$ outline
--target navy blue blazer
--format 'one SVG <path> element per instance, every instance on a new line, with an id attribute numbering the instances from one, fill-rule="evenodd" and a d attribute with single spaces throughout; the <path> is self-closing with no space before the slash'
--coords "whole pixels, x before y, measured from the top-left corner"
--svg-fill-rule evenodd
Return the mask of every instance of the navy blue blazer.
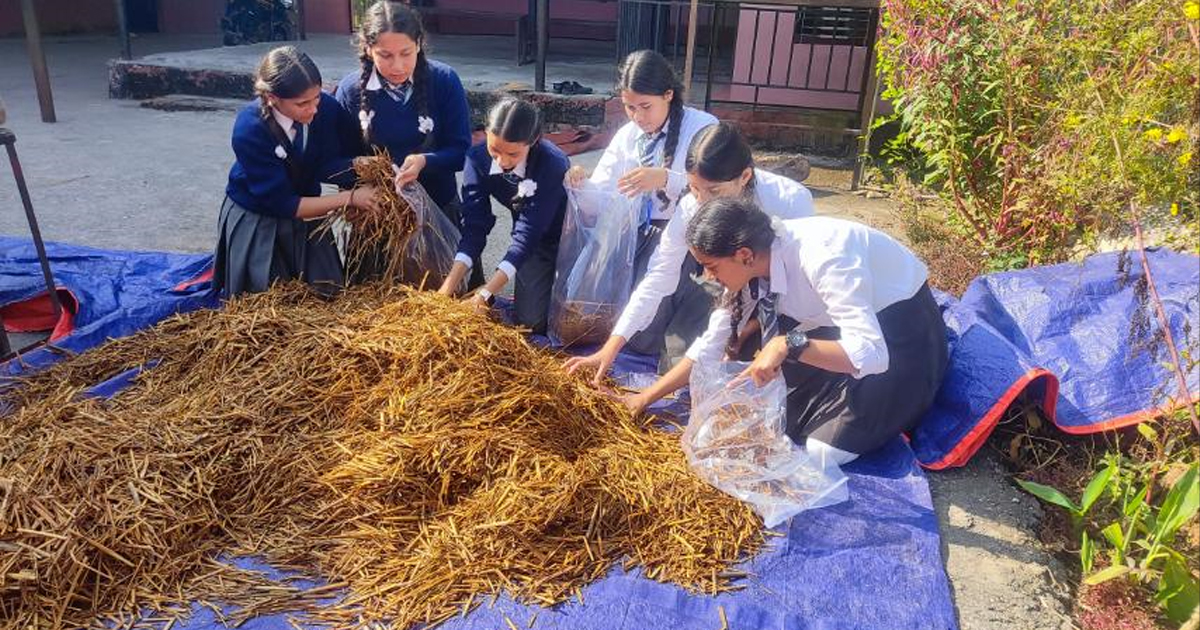
<path id="1" fill-rule="evenodd" d="M 524 201 L 520 213 L 514 210 L 514 199 L 519 186 L 499 174 L 489 174 L 493 161 L 483 143 L 472 147 L 467 155 L 467 165 L 464 170 L 462 191 L 463 203 L 463 230 L 458 252 L 476 259 L 480 256 L 496 220 L 490 201 L 493 197 L 513 213 L 512 242 L 503 259 L 517 269 L 536 248 L 542 248 L 554 257 L 561 235 L 567 200 L 563 177 L 570 166 L 570 160 L 557 146 L 543 138 L 532 147 L 526 162 L 525 179 L 536 183 L 535 193 Z"/>
<path id="2" fill-rule="evenodd" d="M 426 93 L 428 113 L 434 124 L 432 142 L 426 154 L 426 165 L 418 179 L 434 201 L 443 207 L 458 199 L 455 174 L 463 169 L 464 157 L 471 143 L 470 112 L 464 88 L 458 76 L 450 66 L 429 59 Z M 427 138 L 418 126 L 418 107 L 412 95 L 406 102 L 395 101 L 381 90 L 367 91 L 368 105 L 374 114 L 370 126 L 370 138 L 373 144 L 387 148 L 395 163 L 400 165 L 407 156 L 419 150 Z M 356 122 L 355 137 L 362 146 L 362 128 L 358 121 L 361 99 L 361 70 L 345 75 L 337 87 L 336 96 L 343 108 L 353 115 Z"/>
<path id="3" fill-rule="evenodd" d="M 294 182 L 286 162 L 280 155 L 294 153 L 290 143 L 282 142 L 271 131 L 257 100 L 245 106 L 238 114 L 234 124 L 231 143 L 236 159 L 230 171 L 226 191 L 231 199 L 246 210 L 264 215 L 287 218 L 295 216 L 301 197 L 320 195 L 322 181 L 345 186 L 352 185 L 355 179 L 352 168 L 354 147 L 345 147 L 341 139 L 356 126 L 356 121 L 329 94 L 321 93 L 317 113 L 309 126 L 306 142 L 299 160 L 299 179 Z"/>

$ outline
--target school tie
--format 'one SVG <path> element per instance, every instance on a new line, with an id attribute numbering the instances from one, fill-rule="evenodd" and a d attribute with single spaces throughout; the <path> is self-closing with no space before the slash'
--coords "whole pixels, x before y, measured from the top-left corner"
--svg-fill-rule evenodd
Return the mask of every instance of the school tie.
<path id="1" fill-rule="evenodd" d="M 778 320 L 776 306 L 777 293 L 770 292 L 756 280 L 756 289 L 761 289 L 757 307 L 757 316 L 762 333 L 762 345 L 764 346 L 778 334 Z"/>
<path id="2" fill-rule="evenodd" d="M 506 171 L 501 173 L 501 177 L 507 182 L 513 185 L 517 185 L 524 179 L 512 171 Z"/>
<path id="3" fill-rule="evenodd" d="M 294 151 L 297 157 L 302 156 L 304 153 L 306 136 L 306 126 L 304 125 L 293 123 L 293 129 L 295 133 L 292 143 Z"/>
<path id="4" fill-rule="evenodd" d="M 661 132 L 653 135 L 641 134 L 638 139 L 636 146 L 639 158 L 639 165 L 643 167 L 651 167 L 655 165 L 657 146 L 664 136 Z M 653 208 L 653 194 L 647 193 L 642 195 L 640 223 L 639 228 L 644 232 L 650 224 Z"/>
<path id="5" fill-rule="evenodd" d="M 385 92 L 393 101 L 401 103 L 406 103 L 412 90 L 413 82 L 409 80 L 397 86 L 395 86 L 385 81 L 383 83 L 383 88 Z"/>

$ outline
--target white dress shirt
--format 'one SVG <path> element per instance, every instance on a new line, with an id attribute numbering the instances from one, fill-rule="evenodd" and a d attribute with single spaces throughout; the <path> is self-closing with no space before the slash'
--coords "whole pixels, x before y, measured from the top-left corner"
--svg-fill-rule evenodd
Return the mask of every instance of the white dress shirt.
<path id="1" fill-rule="evenodd" d="M 889 356 L 877 316 L 878 312 L 891 305 L 914 296 L 927 280 L 927 267 L 913 253 L 885 233 L 854 222 L 824 216 L 778 222 L 770 256 L 770 291 L 777 294 L 776 311 L 797 321 L 802 332 L 827 325 L 840 328 L 840 344 L 852 363 L 856 379 L 888 370 Z M 723 307 L 713 312 L 707 331 L 689 348 L 687 355 L 692 361 L 721 361 L 730 330 L 730 312 Z M 744 312 L 748 314 L 753 306 L 747 302 Z"/>
<path id="2" fill-rule="evenodd" d="M 629 340 L 632 336 L 649 326 L 656 314 L 662 299 L 673 294 L 678 286 L 682 265 L 689 250 L 685 240 L 686 227 L 700 206 L 690 193 L 679 202 L 678 209 L 665 226 L 660 241 L 649 262 L 645 276 L 635 289 L 615 326 L 612 334 Z M 804 186 L 790 179 L 765 171 L 754 169 L 754 193 L 759 207 L 769 214 L 782 219 L 793 219 L 813 216 L 814 210 L 811 192 Z"/>
<path id="3" fill-rule="evenodd" d="M 687 183 L 685 172 L 686 155 L 696 133 L 708 126 L 717 124 L 717 119 L 709 113 L 689 107 L 684 107 L 679 136 L 671 165 L 661 165 L 665 148 L 665 139 L 656 146 L 657 163 L 668 169 L 668 181 L 664 190 L 670 202 L 665 204 L 653 194 L 652 220 L 669 219 Z M 588 185 L 604 189 L 615 190 L 617 181 L 628 172 L 640 166 L 640 159 L 637 143 L 643 132 L 632 120 L 620 128 L 609 144 L 588 181 Z M 669 129 L 669 119 L 662 129 L 664 133 Z"/>

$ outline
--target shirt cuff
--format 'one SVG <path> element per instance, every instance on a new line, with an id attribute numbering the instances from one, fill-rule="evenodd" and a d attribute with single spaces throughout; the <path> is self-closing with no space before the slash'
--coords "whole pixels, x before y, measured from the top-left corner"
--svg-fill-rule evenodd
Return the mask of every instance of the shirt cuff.
<path id="1" fill-rule="evenodd" d="M 457 262 L 461 262 L 466 265 L 467 269 L 469 270 L 473 268 L 473 261 L 471 257 L 464 253 L 460 252 L 456 254 L 454 260 Z"/>
<path id="2" fill-rule="evenodd" d="M 843 337 L 837 341 L 847 355 L 855 371 L 850 375 L 857 379 L 874 374 L 882 373 L 887 370 L 888 358 L 885 353 L 881 358 L 876 349 L 864 339 L 853 337 Z"/>
<path id="3" fill-rule="evenodd" d="M 514 266 L 509 262 L 505 260 L 500 262 L 497 266 L 497 270 L 504 272 L 510 280 L 515 280 L 516 274 L 516 270 Z"/>

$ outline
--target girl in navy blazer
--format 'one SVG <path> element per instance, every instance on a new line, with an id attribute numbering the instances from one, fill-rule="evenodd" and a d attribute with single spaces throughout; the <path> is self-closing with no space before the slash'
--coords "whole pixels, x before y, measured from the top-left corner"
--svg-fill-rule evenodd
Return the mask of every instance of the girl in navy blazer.
<path id="1" fill-rule="evenodd" d="M 463 178 L 463 231 L 454 265 L 439 292 L 451 296 L 469 271 L 478 271 L 478 261 L 496 220 L 492 210 L 492 198 L 510 210 L 513 218 L 512 242 L 491 278 L 469 299 L 481 311 L 486 311 L 497 293 L 515 278 L 514 313 L 516 323 L 538 333 L 545 332 L 558 248 L 567 201 L 563 178 L 570 165 L 568 158 L 556 145 L 541 137 L 541 114 L 533 104 L 514 98 L 507 98 L 494 105 L 488 114 L 485 143 L 474 146 L 468 153 Z M 473 284 L 482 284 L 482 276 L 479 272 Z"/>
<path id="2" fill-rule="evenodd" d="M 358 38 L 361 69 L 344 77 L 336 90 L 338 102 L 357 119 L 365 148 L 386 147 L 399 168 L 398 183 L 420 182 L 433 200 L 457 222 L 458 193 L 455 174 L 462 170 L 466 153 L 471 143 L 470 112 L 461 80 L 450 66 L 427 58 L 425 32 L 419 13 L 400 2 L 379 1 L 370 7 L 363 19 Z"/>
<path id="3" fill-rule="evenodd" d="M 331 234 L 314 235 L 315 220 L 335 209 L 348 206 L 374 208 L 375 189 L 364 187 L 322 197 L 321 182 L 353 185 L 352 152 L 339 141 L 347 128 L 353 130 L 354 122 L 332 97 L 321 92 L 321 75 L 310 57 L 291 46 L 272 49 L 263 59 L 257 71 L 255 87 L 260 99 L 240 110 L 233 129 L 232 146 L 236 159 L 229 175 L 225 199 L 219 216 L 219 235 L 214 266 L 214 287 L 226 296 L 267 290 L 274 280 L 302 279 L 324 290 L 335 291 L 344 284 L 342 264 Z"/>

